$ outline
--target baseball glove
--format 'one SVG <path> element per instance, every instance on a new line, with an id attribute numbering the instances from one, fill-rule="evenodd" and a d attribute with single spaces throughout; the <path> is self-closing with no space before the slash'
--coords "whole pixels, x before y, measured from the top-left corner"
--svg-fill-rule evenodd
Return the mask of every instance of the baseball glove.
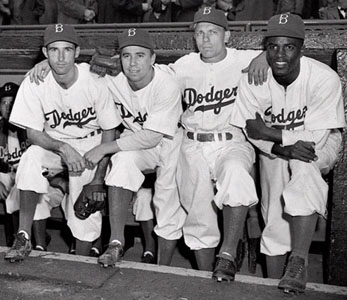
<path id="1" fill-rule="evenodd" d="M 105 200 L 106 190 L 104 184 L 95 184 L 93 185 L 85 185 L 83 188 L 74 205 L 74 209 L 76 217 L 82 220 L 86 219 L 92 214 L 105 208 Z M 98 201 L 97 196 L 98 193 L 103 193 L 104 195 L 101 201 Z"/>
<path id="2" fill-rule="evenodd" d="M 91 61 L 90 62 L 90 71 L 99 75 L 103 77 L 107 74 L 112 76 L 116 76 L 117 75 L 122 71 L 121 66 L 119 55 L 118 56 L 114 50 L 112 50 L 101 48 L 97 48 L 95 53 L 92 57 Z"/>

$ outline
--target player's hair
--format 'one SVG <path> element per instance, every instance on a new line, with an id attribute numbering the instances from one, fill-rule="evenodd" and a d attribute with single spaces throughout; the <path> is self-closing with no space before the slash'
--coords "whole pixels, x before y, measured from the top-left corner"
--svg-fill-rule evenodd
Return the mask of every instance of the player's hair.
<path id="1" fill-rule="evenodd" d="M 150 50 L 150 53 L 152 57 L 155 53 L 154 49 L 152 49 L 146 48 Z M 123 48 L 121 49 L 120 50 L 120 55 L 122 55 Z"/>
<path id="2" fill-rule="evenodd" d="M 77 45 L 77 44 L 70 42 L 68 42 L 74 45 L 75 47 L 75 49 L 80 46 Z M 47 44 L 49 45 L 43 46 L 43 48 L 47 48 L 48 49 L 50 45 L 51 44 Z"/>

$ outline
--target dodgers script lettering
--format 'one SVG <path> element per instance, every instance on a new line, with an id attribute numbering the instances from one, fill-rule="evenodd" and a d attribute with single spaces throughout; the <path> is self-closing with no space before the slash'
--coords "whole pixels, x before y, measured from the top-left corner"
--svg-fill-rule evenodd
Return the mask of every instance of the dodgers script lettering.
<path id="1" fill-rule="evenodd" d="M 92 120 L 96 119 L 96 114 L 95 110 L 91 107 L 87 108 L 82 110 L 83 111 L 73 113 L 71 109 L 66 113 L 64 112 L 59 113 L 56 109 L 50 112 L 45 114 L 45 118 L 48 123 L 49 123 L 51 128 L 55 128 L 61 124 L 63 121 L 63 128 L 74 125 L 80 128 L 82 128 L 83 125 L 87 124 Z"/>
<path id="2" fill-rule="evenodd" d="M 208 93 L 204 95 L 199 93 L 193 88 L 189 88 L 185 89 L 184 94 L 184 98 L 187 104 L 187 108 L 195 106 L 195 111 L 205 111 L 212 110 L 216 114 L 220 113 L 222 107 L 229 105 L 235 102 L 235 98 L 237 94 L 237 86 L 231 89 L 227 88 L 223 90 L 219 90 L 215 91 L 215 87 L 213 85 Z M 212 103 L 205 105 L 203 103 Z M 228 99 L 226 102 L 222 100 Z"/>

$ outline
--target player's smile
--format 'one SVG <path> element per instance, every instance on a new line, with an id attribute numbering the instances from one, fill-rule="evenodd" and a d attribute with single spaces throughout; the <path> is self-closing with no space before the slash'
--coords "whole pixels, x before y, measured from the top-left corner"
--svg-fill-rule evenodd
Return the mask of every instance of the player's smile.
<path id="1" fill-rule="evenodd" d="M 292 83 L 297 77 L 299 73 L 300 69 L 300 61 L 302 44 L 302 40 L 296 38 L 284 37 L 269 37 L 266 41 L 267 59 L 270 66 L 272 70 L 273 74 L 277 81 L 288 84 Z"/>
<path id="2" fill-rule="evenodd" d="M 155 60 L 155 56 L 150 49 L 138 46 L 127 46 L 122 49 L 121 56 L 121 61 L 124 73 L 127 78 L 130 85 L 134 90 L 140 89 L 146 86 L 152 80 L 153 74 L 153 70 L 152 66 Z"/>

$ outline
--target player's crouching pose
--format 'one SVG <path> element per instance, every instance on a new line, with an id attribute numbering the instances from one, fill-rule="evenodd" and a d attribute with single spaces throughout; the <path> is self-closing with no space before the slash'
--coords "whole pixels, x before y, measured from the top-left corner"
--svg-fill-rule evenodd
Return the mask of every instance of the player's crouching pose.
<path id="1" fill-rule="evenodd" d="M 180 90 L 177 82 L 168 74 L 153 67 L 155 60 L 154 45 L 148 33 L 144 30 L 131 28 L 127 30 L 119 36 L 120 55 L 123 71 L 116 77 L 105 76 L 105 80 L 114 97 L 118 109 L 121 113 L 125 130 L 118 139 L 89 151 L 85 156 L 88 163 L 91 167 L 106 155 L 113 154 L 111 158 L 111 167 L 105 179 L 106 185 L 108 185 L 109 209 L 111 229 L 110 244 L 105 253 L 99 257 L 98 262 L 105 266 L 114 265 L 122 257 L 124 242 L 124 230 L 127 212 L 133 193 L 138 191 L 144 180 L 143 171 L 156 169 L 157 175 L 154 191 L 153 202 L 157 224 L 155 230 L 161 241 L 169 242 L 179 239 L 182 235 L 182 227 L 186 212 L 180 206 L 175 176 L 182 131 L 178 129 L 178 122 L 182 111 Z M 167 260 L 163 255 L 165 244 L 159 243 L 158 264 L 167 264 Z"/>
<path id="2" fill-rule="evenodd" d="M 345 126 L 344 110 L 339 76 L 327 66 L 317 61 L 302 55 L 304 36 L 304 24 L 300 17 L 292 14 L 275 15 L 269 20 L 265 40 L 265 46 L 267 50 L 267 59 L 271 69 L 268 74 L 268 81 L 262 86 L 248 85 L 246 77 L 241 80 L 239 97 L 236 102 L 231 118 L 232 124 L 244 128 L 252 142 L 261 150 L 260 161 L 260 174 L 262 194 L 262 213 L 266 225 L 262 235 L 261 252 L 266 255 L 269 277 L 282 277 L 286 253 L 291 252 L 284 274 L 278 286 L 285 291 L 303 292 L 306 286 L 307 276 L 308 254 L 318 215 L 325 216 L 328 191 L 328 185 L 320 174 L 327 174 L 336 162 L 341 143 L 341 132 L 337 129 Z"/>
<path id="3" fill-rule="evenodd" d="M 87 169 L 83 155 L 88 151 L 101 143 L 113 140 L 115 136 L 115 129 L 120 123 L 120 118 L 113 101 L 112 96 L 101 80 L 89 72 L 89 65 L 74 63 L 80 52 L 78 38 L 72 25 L 54 24 L 47 27 L 44 36 L 44 46 L 42 50 L 48 61 L 52 71 L 41 85 L 32 84 L 27 77 L 21 85 L 10 118 L 10 122 L 27 129 L 28 137 L 32 145 L 21 158 L 16 177 L 17 186 L 20 191 L 20 215 L 19 230 L 14 243 L 12 247 L 5 256 L 5 260 L 16 261 L 21 260 L 31 252 L 30 234 L 33 217 L 38 200 L 41 194 L 48 193 L 49 181 L 42 174 L 43 168 L 56 169 L 67 167 L 69 174 L 69 194 L 63 206 L 68 225 L 72 232 L 73 236 L 77 238 L 76 253 L 82 255 L 88 255 L 92 242 L 99 237 L 101 229 L 101 215 L 99 211 L 85 220 L 80 220 L 75 216 L 73 206 L 84 186 L 90 186 L 104 183 L 104 178 L 107 162 L 106 158 L 100 162 L 96 169 Z M 99 201 L 104 197 L 104 193 L 97 191 L 94 195 Z"/>
<path id="4" fill-rule="evenodd" d="M 255 158 L 254 150 L 240 129 L 229 124 L 229 119 L 238 90 L 238 85 L 242 72 L 261 51 L 249 51 L 227 48 L 225 44 L 229 39 L 230 35 L 226 18 L 223 11 L 209 7 L 205 7 L 196 13 L 194 19 L 195 39 L 199 52 L 186 55 L 169 66 L 180 82 L 183 95 L 187 108 L 183 114 L 181 120 L 184 131 L 184 135 L 178 163 L 178 185 L 182 204 L 188 213 L 183 228 L 185 242 L 194 252 L 198 267 L 202 270 L 212 270 L 215 259 L 215 249 L 220 243 L 220 234 L 218 226 L 216 207 L 223 210 L 224 230 L 224 237 L 213 272 L 213 277 L 219 281 L 225 280 L 230 282 L 234 279 L 237 268 L 236 264 L 237 246 L 243 234 L 244 224 L 249 207 L 256 204 L 258 200 L 254 182 L 251 174 Z M 268 69 L 264 53 L 260 56 L 265 61 L 263 68 Z"/>

